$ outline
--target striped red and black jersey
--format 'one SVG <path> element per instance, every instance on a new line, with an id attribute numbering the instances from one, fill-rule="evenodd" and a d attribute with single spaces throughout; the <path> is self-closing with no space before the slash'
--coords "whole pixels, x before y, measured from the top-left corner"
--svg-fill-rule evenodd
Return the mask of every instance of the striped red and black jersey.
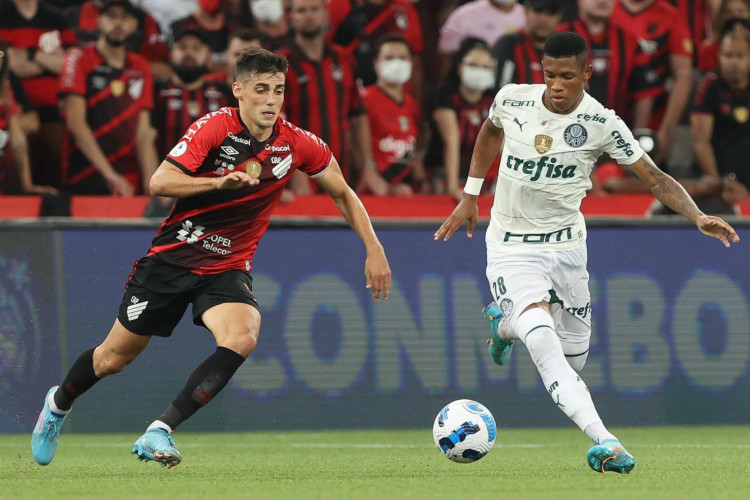
<path id="1" fill-rule="evenodd" d="M 540 84 L 544 82 L 541 62 L 544 50 L 535 48 L 530 37 L 524 28 L 517 32 L 504 35 L 498 40 L 493 49 L 493 54 L 497 62 L 497 68 L 496 87 L 501 88 L 509 83 L 524 84 Z"/>
<path id="2" fill-rule="evenodd" d="M 234 171 L 243 171 L 260 180 L 260 185 L 226 190 L 218 190 L 177 200 L 175 206 L 154 237 L 148 256 L 156 255 L 167 263 L 189 268 L 195 274 L 213 274 L 233 269 L 250 271 L 254 252 L 269 223 L 271 214 L 294 170 L 299 170 L 314 178 L 321 176 L 332 161 L 332 155 L 326 143 L 313 134 L 279 117 L 270 136 L 264 143 L 252 137 L 240 118 L 238 109 L 226 107 L 201 118 L 194 123 L 169 153 L 166 160 L 189 176 L 211 178 L 225 176 Z"/>
<path id="3" fill-rule="evenodd" d="M 373 84 L 377 78 L 373 64 L 375 46 L 378 39 L 388 33 L 398 33 L 403 35 L 409 44 L 413 53 L 418 54 L 423 50 L 422 28 L 417 10 L 409 0 L 392 0 L 378 4 L 368 2 L 364 0 L 330 0 L 327 5 L 329 16 L 328 40 L 342 46 L 356 57 L 358 75 L 365 86 Z"/>
<path id="4" fill-rule="evenodd" d="M 621 2 L 616 3 L 611 22 L 636 35 L 642 49 L 649 59 L 649 65 L 646 77 L 649 82 L 653 82 L 657 99 L 654 105 L 654 111 L 650 128 L 657 128 L 666 107 L 667 97 L 666 82 L 671 73 L 671 56 L 686 56 L 692 60 L 693 50 L 693 45 L 690 33 L 684 16 L 673 6 L 665 0 L 658 0 L 651 5 L 638 13 L 634 13 L 625 8 Z"/>
<path id="5" fill-rule="evenodd" d="M 629 115 L 633 99 L 657 95 L 660 89 L 648 77 L 650 68 L 648 55 L 641 49 L 637 36 L 610 22 L 604 31 L 597 35 L 590 33 L 587 26 L 580 18 L 571 22 L 565 22 L 558 25 L 558 31 L 570 31 L 581 35 L 586 41 L 589 47 L 589 62 L 594 70 L 588 82 L 587 92 L 606 107 L 615 110 L 618 115 L 625 117 Z"/>
<path id="6" fill-rule="evenodd" d="M 10 85 L 6 80 L 5 84 L 4 95 L 0 96 L 0 194 L 5 190 L 5 182 L 8 170 L 11 168 L 12 158 L 12 153 L 9 146 L 10 138 L 9 128 L 11 117 L 20 115 L 21 110 L 14 98 Z"/>
<path id="7" fill-rule="evenodd" d="M 687 24 L 692 36 L 693 47 L 698 47 L 708 38 L 711 31 L 711 18 L 708 0 L 669 0 L 686 18 Z M 695 61 L 696 65 L 700 60 L 697 56 L 697 51 Z"/>
<path id="8" fill-rule="evenodd" d="M 204 80 L 202 86 L 196 89 L 188 90 L 168 78 L 155 80 L 154 99 L 154 110 L 152 114 L 152 123 L 157 131 L 157 151 L 162 159 L 167 153 L 179 140 L 190 125 L 202 116 L 230 105 L 229 97 L 230 91 L 225 81 L 214 81 Z"/>
<path id="9" fill-rule="evenodd" d="M 128 49 L 141 55 L 150 61 L 168 61 L 169 50 L 155 18 L 141 9 L 136 8 L 136 16 L 138 23 L 136 32 L 128 38 L 127 44 Z M 69 23 L 73 28 L 80 44 L 83 45 L 97 40 L 99 36 L 98 22 L 99 18 L 99 8 L 90 0 L 82 4 L 69 7 L 64 12 Z"/>
<path id="10" fill-rule="evenodd" d="M 720 45 L 718 42 L 711 40 L 706 40 L 698 47 L 697 65 L 697 69 L 702 72 L 716 72 L 718 69 L 718 60 L 720 49 Z"/>
<path id="11" fill-rule="evenodd" d="M 740 89 L 733 89 L 722 79 L 714 74 L 708 74 L 698 87 L 692 105 L 691 114 L 710 114 L 713 118 L 713 128 L 711 142 L 716 160 L 718 169 L 721 174 L 735 173 L 739 181 L 750 188 L 750 169 L 745 167 L 750 156 L 750 88 Z"/>
<path id="12" fill-rule="evenodd" d="M 364 109 L 355 77 L 355 65 L 353 57 L 342 48 L 331 44 L 326 44 L 323 59 L 319 62 L 310 60 L 297 44 L 293 43 L 276 53 L 285 56 L 289 64 L 286 79 L 284 110 L 289 121 L 317 135 L 327 142 L 333 154 L 340 163 L 348 180 L 348 163 L 344 154 L 347 134 L 349 129 L 350 117 L 363 113 Z"/>
<path id="13" fill-rule="evenodd" d="M 494 99 L 494 94 L 485 93 L 476 103 L 471 103 L 466 100 L 455 85 L 447 84 L 438 89 L 433 106 L 433 112 L 440 109 L 450 109 L 456 113 L 459 132 L 459 146 L 460 152 L 459 179 L 465 180 L 468 175 L 471 158 L 476 140 L 484 122 L 487 118 Z M 435 131 L 431 135 L 424 162 L 426 167 L 432 170 L 438 170 L 444 168 L 444 142 L 433 119 L 431 130 Z M 497 175 L 497 166 L 500 160 L 499 155 L 486 176 L 485 189 L 490 190 Z"/>
<path id="14" fill-rule="evenodd" d="M 412 161 L 419 131 L 420 114 L 417 102 L 411 95 L 404 93 L 403 101 L 399 102 L 375 85 L 364 88 L 362 99 L 365 107 L 368 111 L 368 118 L 372 137 L 373 159 L 377 165 L 379 173 L 390 183 L 394 185 L 408 180 L 412 170 Z"/>
<path id="15" fill-rule="evenodd" d="M 141 177 L 135 150 L 135 138 L 141 111 L 153 109 L 153 81 L 148 61 L 136 53 L 128 52 L 124 68 L 116 68 L 109 66 L 93 44 L 83 48 L 71 50 L 66 56 L 60 77 L 60 98 L 70 94 L 82 96 L 86 100 L 87 112 L 86 119 L 101 149 L 117 172 L 126 177 L 136 189 L 141 189 Z M 63 185 L 70 188 L 93 175 L 100 176 L 99 171 L 77 146 L 71 134 L 66 130 L 62 152 Z"/>
<path id="16" fill-rule="evenodd" d="M 60 11 L 44 2 L 39 2 L 36 14 L 30 19 L 25 18 L 18 12 L 13 1 L 0 2 L 0 38 L 9 46 L 20 49 L 34 48 L 39 51 L 46 53 L 54 52 L 58 49 L 67 49 L 77 44 L 75 35 Z M 57 97 L 58 85 L 57 75 L 50 71 L 46 70 L 38 76 L 23 78 L 22 82 L 25 93 L 34 105 L 46 114 L 46 110 L 41 108 L 51 108 L 52 113 L 56 115 L 58 101 Z"/>

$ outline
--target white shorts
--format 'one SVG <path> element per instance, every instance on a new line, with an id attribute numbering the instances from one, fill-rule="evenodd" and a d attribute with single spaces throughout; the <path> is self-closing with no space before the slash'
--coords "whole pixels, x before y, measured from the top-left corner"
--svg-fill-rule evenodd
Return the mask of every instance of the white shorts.
<path id="1" fill-rule="evenodd" d="M 488 251 L 486 273 L 492 295 L 506 318 L 510 329 L 514 332 L 517 319 L 527 306 L 544 300 L 550 303 L 552 316 L 566 356 L 571 357 L 582 355 L 588 352 L 591 333 L 591 315 L 590 294 L 588 286 L 589 276 L 586 268 L 587 262 L 587 249 L 585 246 L 574 250 L 519 253 L 497 252 Z"/>

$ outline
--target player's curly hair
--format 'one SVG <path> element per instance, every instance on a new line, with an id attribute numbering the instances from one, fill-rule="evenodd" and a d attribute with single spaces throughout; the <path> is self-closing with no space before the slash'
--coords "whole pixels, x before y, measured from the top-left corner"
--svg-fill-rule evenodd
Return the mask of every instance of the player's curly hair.
<path id="1" fill-rule="evenodd" d="M 570 57 L 575 57 L 586 62 L 588 55 L 588 48 L 585 39 L 577 33 L 571 32 L 560 32 L 552 35 L 548 38 L 544 46 L 543 54 L 556 59 Z"/>
<path id="2" fill-rule="evenodd" d="M 238 58 L 235 69 L 238 81 L 242 75 L 261 74 L 273 74 L 278 73 L 287 74 L 288 63 L 285 57 L 281 56 L 262 48 L 257 48 L 253 47 L 246 50 Z"/>

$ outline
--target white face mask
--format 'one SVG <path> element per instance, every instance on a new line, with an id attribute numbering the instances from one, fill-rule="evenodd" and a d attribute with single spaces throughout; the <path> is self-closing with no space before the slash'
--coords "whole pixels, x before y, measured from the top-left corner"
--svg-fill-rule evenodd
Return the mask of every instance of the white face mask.
<path id="1" fill-rule="evenodd" d="M 282 0 L 251 0 L 250 6 L 253 17 L 261 22 L 274 23 L 280 20 L 284 13 Z"/>
<path id="2" fill-rule="evenodd" d="M 402 84 L 406 82 L 411 78 L 412 68 L 412 64 L 410 61 L 399 59 L 391 59 L 381 63 L 379 73 L 382 78 L 389 83 L 396 84 Z"/>
<path id="3" fill-rule="evenodd" d="M 492 70 L 485 68 L 465 66 L 461 72 L 461 83 L 470 90 L 475 91 L 482 92 L 492 87 L 495 82 L 495 75 Z"/>

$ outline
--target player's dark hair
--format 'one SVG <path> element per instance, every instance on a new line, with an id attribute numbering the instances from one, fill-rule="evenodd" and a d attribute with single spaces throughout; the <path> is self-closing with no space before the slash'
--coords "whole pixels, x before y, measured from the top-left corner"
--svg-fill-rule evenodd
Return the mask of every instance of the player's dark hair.
<path id="1" fill-rule="evenodd" d="M 238 59 L 235 68 L 238 82 L 241 76 L 246 76 L 254 74 L 271 74 L 280 73 L 287 74 L 288 63 L 285 57 L 273 53 L 265 49 L 252 47 L 243 52 Z"/>
<path id="2" fill-rule="evenodd" d="M 228 43 L 235 39 L 238 39 L 245 42 L 250 42 L 256 40 L 258 40 L 262 46 L 267 42 L 267 38 L 265 34 L 257 30 L 254 30 L 250 28 L 243 27 L 235 31 L 230 35 L 228 39 Z"/>
<path id="3" fill-rule="evenodd" d="M 587 61 L 588 49 L 585 39 L 576 33 L 572 32 L 559 32 L 550 36 L 545 43 L 543 53 L 547 56 L 556 59 L 570 57 L 575 57 L 580 60 Z"/>
<path id="4" fill-rule="evenodd" d="M 405 37 L 399 33 L 387 33 L 379 38 L 376 42 L 374 48 L 373 54 L 373 58 L 377 58 L 383 45 L 387 43 L 400 43 L 404 44 L 407 48 L 410 54 L 412 53 L 411 47 Z"/>
<path id="5" fill-rule="evenodd" d="M 467 55 L 474 50 L 482 50 L 490 54 L 494 58 L 492 52 L 486 42 L 482 39 L 475 37 L 468 37 L 463 39 L 457 52 L 452 56 L 448 72 L 446 78 L 446 83 L 457 88 L 460 83 L 460 78 L 458 72 L 459 67 Z"/>

